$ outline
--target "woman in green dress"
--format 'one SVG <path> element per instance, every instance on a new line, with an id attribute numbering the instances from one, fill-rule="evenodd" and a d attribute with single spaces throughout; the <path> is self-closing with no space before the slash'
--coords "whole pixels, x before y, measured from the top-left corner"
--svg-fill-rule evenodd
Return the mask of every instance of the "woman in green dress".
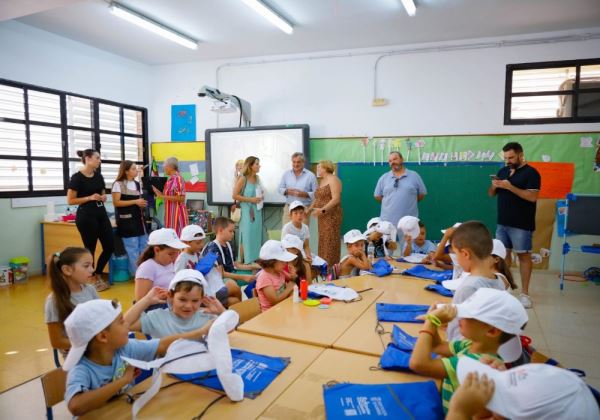
<path id="1" fill-rule="evenodd" d="M 241 218 L 239 223 L 240 239 L 240 244 L 243 248 L 244 252 L 244 263 L 249 264 L 258 259 L 260 248 L 262 244 L 263 222 L 263 216 L 262 212 L 264 193 L 258 174 L 260 170 L 260 162 L 257 157 L 251 156 L 245 159 L 242 174 L 235 183 L 233 191 L 233 199 L 240 202 L 241 214 Z"/>

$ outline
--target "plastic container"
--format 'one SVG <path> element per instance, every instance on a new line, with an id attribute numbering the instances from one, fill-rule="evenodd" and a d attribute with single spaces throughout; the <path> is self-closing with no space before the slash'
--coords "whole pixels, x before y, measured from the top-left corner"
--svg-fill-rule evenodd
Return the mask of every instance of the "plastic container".
<path id="1" fill-rule="evenodd" d="M 13 282 L 12 271 L 10 267 L 8 266 L 0 266 L 0 287 L 5 287 L 10 286 Z"/>
<path id="2" fill-rule="evenodd" d="M 128 256 L 126 255 L 117 256 L 113 254 L 109 261 L 109 283 L 111 284 L 115 282 L 126 282 L 130 280 L 129 263 Z"/>
<path id="3" fill-rule="evenodd" d="M 25 283 L 28 279 L 28 266 L 30 262 L 29 258 L 22 256 L 17 257 L 13 258 L 9 261 L 10 268 L 12 269 L 14 283 Z"/>
<path id="4" fill-rule="evenodd" d="M 375 259 L 375 247 L 373 243 L 371 242 L 369 242 L 367 249 L 368 258 L 371 264 L 373 264 Z"/>
<path id="5" fill-rule="evenodd" d="M 299 289 L 297 285 L 295 284 L 293 287 L 293 301 L 294 303 L 298 303 L 301 302 L 300 296 L 299 293 Z"/>
<path id="6" fill-rule="evenodd" d="M 307 279 L 301 279 L 300 284 L 300 296 L 301 300 L 306 300 L 308 297 L 308 284 L 306 280 Z"/>

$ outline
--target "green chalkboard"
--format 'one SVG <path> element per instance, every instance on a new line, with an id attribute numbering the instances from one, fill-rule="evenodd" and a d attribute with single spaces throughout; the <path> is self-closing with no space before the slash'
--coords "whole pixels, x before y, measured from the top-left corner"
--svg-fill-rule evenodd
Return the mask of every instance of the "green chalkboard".
<path id="1" fill-rule="evenodd" d="M 406 167 L 419 173 L 428 189 L 427 197 L 419 203 L 419 218 L 427 225 L 428 239 L 439 240 L 441 235 L 440 230 L 460 221 L 473 220 L 481 220 L 494 234 L 496 225 L 496 199 L 488 197 L 487 190 L 490 184 L 490 174 L 495 174 L 501 166 L 501 162 L 487 162 L 483 163 L 425 163 L 420 165 L 407 162 Z M 368 219 L 380 215 L 380 204 L 372 197 L 377 181 L 381 175 L 389 170 L 389 166 L 358 163 L 338 163 L 338 174 L 342 182 L 342 205 L 343 211 L 342 234 L 351 229 L 365 230 Z"/>

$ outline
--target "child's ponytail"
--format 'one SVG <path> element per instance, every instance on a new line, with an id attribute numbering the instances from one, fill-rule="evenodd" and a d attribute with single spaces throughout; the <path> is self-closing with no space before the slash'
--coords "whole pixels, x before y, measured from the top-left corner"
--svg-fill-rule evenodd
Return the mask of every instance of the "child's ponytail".
<path id="1" fill-rule="evenodd" d="M 75 264 L 80 259 L 82 255 L 90 254 L 90 251 L 84 248 L 76 247 L 67 247 L 62 252 L 53 254 L 49 257 L 48 270 L 51 282 L 51 288 L 55 305 L 57 309 L 60 323 L 64 323 L 64 321 L 70 314 L 73 310 L 75 306 L 71 301 L 71 291 L 62 271 L 62 266 Z"/>
<path id="2" fill-rule="evenodd" d="M 511 271 L 503 258 L 498 257 L 494 255 L 495 263 L 495 268 L 500 274 L 504 275 L 508 282 L 510 286 L 510 288 L 514 290 L 517 289 L 517 285 L 515 284 L 513 276 Z"/>

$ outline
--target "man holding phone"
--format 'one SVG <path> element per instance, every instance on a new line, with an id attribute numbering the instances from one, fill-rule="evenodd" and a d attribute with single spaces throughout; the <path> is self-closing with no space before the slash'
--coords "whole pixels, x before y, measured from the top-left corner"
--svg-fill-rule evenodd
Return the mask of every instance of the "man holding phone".
<path id="1" fill-rule="evenodd" d="M 532 308 L 532 302 L 529 296 L 529 285 L 532 269 L 531 253 L 532 249 L 532 236 L 535 226 L 536 203 L 541 185 L 541 177 L 537 170 L 526 163 L 522 147 L 518 142 L 509 142 L 503 148 L 506 166 L 499 170 L 497 175 L 491 175 L 491 185 L 488 191 L 489 196 L 498 196 L 498 214 L 496 236 L 507 248 L 506 262 L 509 267 L 512 259 L 512 250 L 516 253 L 519 259 L 519 265 L 522 283 L 522 292 L 518 298 L 525 308 Z"/>

